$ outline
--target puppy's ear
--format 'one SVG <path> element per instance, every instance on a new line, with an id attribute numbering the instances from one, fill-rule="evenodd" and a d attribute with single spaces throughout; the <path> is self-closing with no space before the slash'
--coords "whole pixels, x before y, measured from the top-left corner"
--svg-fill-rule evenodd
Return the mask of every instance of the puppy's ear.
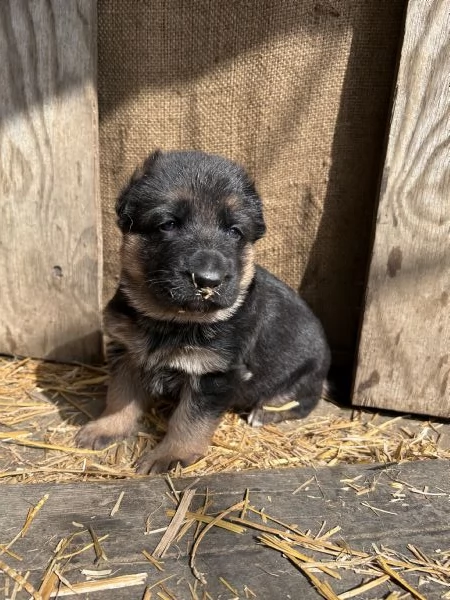
<path id="1" fill-rule="evenodd" d="M 163 152 L 158 149 L 148 156 L 140 166 L 136 168 L 131 178 L 130 183 L 134 183 L 146 175 L 151 175 L 152 170 L 154 165 Z"/>
<path id="2" fill-rule="evenodd" d="M 160 149 L 156 149 L 155 151 L 146 158 L 143 164 L 143 166 L 144 174 L 148 175 L 151 174 L 152 169 L 154 165 L 162 154 L 161 150 Z"/>
<path id="3" fill-rule="evenodd" d="M 117 216 L 117 223 L 122 232 L 126 233 L 131 231 L 133 220 L 129 212 L 130 205 L 129 196 L 133 181 L 130 182 L 121 193 L 118 198 L 116 202 L 115 208 Z"/>
<path id="4" fill-rule="evenodd" d="M 247 180 L 245 187 L 245 193 L 249 201 L 253 211 L 254 242 L 263 237 L 266 232 L 266 227 L 263 212 L 262 202 L 253 182 L 251 180 Z"/>
<path id="5" fill-rule="evenodd" d="M 130 232 L 133 222 L 130 212 L 130 192 L 134 184 L 147 175 L 151 175 L 152 170 L 155 163 L 161 154 L 161 150 L 156 150 L 146 158 L 142 165 L 136 168 L 131 177 L 127 185 L 123 190 L 117 200 L 115 208 L 118 219 L 117 224 L 123 232 Z"/>

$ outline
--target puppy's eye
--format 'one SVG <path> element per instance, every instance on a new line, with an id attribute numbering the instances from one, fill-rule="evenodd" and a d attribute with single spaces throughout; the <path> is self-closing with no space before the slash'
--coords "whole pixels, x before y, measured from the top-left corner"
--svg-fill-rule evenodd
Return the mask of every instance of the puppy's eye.
<path id="1" fill-rule="evenodd" d="M 236 239 L 238 239 L 242 238 L 243 234 L 241 230 L 237 227 L 235 226 L 233 226 L 227 229 L 227 234 Z"/>
<path id="2" fill-rule="evenodd" d="M 162 231 L 167 232 L 175 230 L 177 227 L 178 226 L 176 221 L 172 220 L 170 221 L 168 221 L 160 225 L 159 228 Z"/>

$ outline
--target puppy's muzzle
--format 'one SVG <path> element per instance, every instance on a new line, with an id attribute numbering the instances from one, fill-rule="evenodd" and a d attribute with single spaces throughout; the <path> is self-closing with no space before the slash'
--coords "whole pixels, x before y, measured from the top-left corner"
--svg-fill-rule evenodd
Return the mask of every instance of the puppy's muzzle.
<path id="1" fill-rule="evenodd" d="M 225 280 L 229 278 L 229 274 L 226 259 L 220 252 L 212 250 L 199 250 L 193 254 L 188 263 L 189 274 L 196 289 L 198 289 L 202 296 L 212 295 L 216 290 Z"/>

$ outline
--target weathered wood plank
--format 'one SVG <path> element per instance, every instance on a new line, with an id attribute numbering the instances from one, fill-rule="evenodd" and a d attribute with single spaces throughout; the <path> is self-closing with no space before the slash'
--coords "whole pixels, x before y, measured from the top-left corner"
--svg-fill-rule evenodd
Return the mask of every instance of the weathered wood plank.
<path id="1" fill-rule="evenodd" d="M 362 330 L 353 400 L 354 404 L 425 414 L 450 417 L 450 160 L 449 134 L 450 130 L 450 102 L 448 80 L 450 69 L 450 12 L 447 0 L 411 0 L 408 8 L 405 33 L 384 170 Z"/>
<path id="2" fill-rule="evenodd" d="M 317 532 L 326 520 L 326 530 L 338 525 L 342 528 L 335 539 L 357 550 L 373 552 L 372 542 L 408 555 L 407 544 L 412 544 L 435 559 L 437 549 L 447 549 L 450 532 L 449 509 L 450 486 L 448 461 L 425 461 L 392 466 L 341 466 L 332 468 L 250 472 L 208 476 L 194 482 L 189 479 L 173 479 L 174 487 L 179 491 L 192 484 L 198 490 L 192 506 L 195 510 L 203 505 L 207 488 L 211 502 L 208 514 L 224 510 L 242 499 L 247 488 L 253 505 L 289 524 L 297 524 L 301 530 Z M 145 535 L 146 519 L 150 517 L 150 531 L 168 526 L 166 510 L 175 506 L 167 495 L 169 487 L 162 477 L 141 480 L 98 484 L 51 484 L 2 486 L 2 502 L 0 506 L 0 543 L 6 543 L 20 531 L 30 506 L 34 505 L 48 492 L 49 498 L 23 538 L 17 540 L 12 549 L 22 557 L 22 562 L 3 554 L 3 559 L 11 566 L 23 572 L 31 570 L 30 580 L 37 585 L 51 556 L 51 552 L 61 538 L 79 530 L 73 523 L 91 524 L 98 536 L 109 535 L 102 543 L 109 562 L 93 566 L 95 556 L 92 550 L 73 557 L 65 573 L 70 582 L 84 581 L 79 569 L 110 568 L 117 574 L 148 572 L 149 586 L 170 576 L 166 585 L 179 599 L 191 597 L 187 583 L 195 583 L 189 565 L 192 530 L 178 543 L 173 543 L 164 559 L 164 572 L 157 571 L 142 555 L 142 550 L 153 551 L 164 532 Z M 319 598 L 303 575 L 280 554 L 257 543 L 258 532 L 249 530 L 241 535 L 214 528 L 205 537 L 198 549 L 197 568 L 206 575 L 207 589 L 213 598 L 232 598 L 219 578 L 223 578 L 237 588 L 240 598 L 245 598 L 244 586 L 248 586 L 259 598 Z M 340 593 L 360 584 L 364 577 L 362 573 L 339 569 L 342 580 L 330 580 L 334 590 Z M 89 598 L 142 598 L 142 587 L 90 594 Z M 446 588 L 432 582 L 419 586 L 427 600 L 440 599 Z M 386 584 L 360 598 L 383 598 L 392 587 Z M 346 483 L 349 478 L 358 486 L 371 488 L 367 494 L 359 495 Z M 111 518 L 110 513 L 121 491 L 125 492 L 118 512 Z M 394 493 L 399 493 L 399 481 L 404 483 L 403 496 L 395 501 Z M 418 573 L 406 575 L 410 582 L 418 586 Z M 89 535 L 83 534 L 79 540 L 81 546 L 90 541 Z M 296 495 L 291 492 L 309 481 Z M 427 485 L 428 495 L 419 493 Z M 197 596 L 203 598 L 200 585 Z"/>
<path id="3" fill-rule="evenodd" d="M 96 82 L 96 0 L 5 0 L 0 3 L 0 250 L 0 352 L 64 360 L 92 360 L 100 356 L 100 216 L 98 202 L 98 141 Z"/>

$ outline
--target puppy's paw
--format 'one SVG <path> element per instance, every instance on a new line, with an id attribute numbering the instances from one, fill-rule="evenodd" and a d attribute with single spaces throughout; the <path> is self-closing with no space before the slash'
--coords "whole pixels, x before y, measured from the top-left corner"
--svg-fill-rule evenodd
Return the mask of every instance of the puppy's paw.
<path id="1" fill-rule="evenodd" d="M 179 463 L 182 467 L 186 467 L 196 462 L 203 457 L 203 454 L 190 453 L 190 454 L 180 452 L 167 454 L 160 451 L 157 447 L 152 450 L 145 451 L 136 463 L 136 470 L 138 474 L 146 475 L 147 474 L 153 474 L 166 473 L 175 468 Z"/>
<path id="2" fill-rule="evenodd" d="M 78 432 L 75 437 L 75 442 L 78 447 L 87 448 L 98 450 L 102 449 L 126 437 L 125 435 L 121 435 L 113 432 L 99 420 L 90 422 L 83 426 Z"/>
<path id="3" fill-rule="evenodd" d="M 250 426 L 255 427 L 260 427 L 264 425 L 267 421 L 265 421 L 265 416 L 267 416 L 262 408 L 254 408 L 247 417 L 247 421 Z"/>
<path id="4" fill-rule="evenodd" d="M 300 418 L 292 414 L 292 411 L 280 412 L 272 412 L 265 410 L 262 408 L 254 408 L 251 412 L 247 417 L 247 423 L 253 427 L 261 427 L 268 424 L 282 422 L 280 421 L 296 418 Z"/>

